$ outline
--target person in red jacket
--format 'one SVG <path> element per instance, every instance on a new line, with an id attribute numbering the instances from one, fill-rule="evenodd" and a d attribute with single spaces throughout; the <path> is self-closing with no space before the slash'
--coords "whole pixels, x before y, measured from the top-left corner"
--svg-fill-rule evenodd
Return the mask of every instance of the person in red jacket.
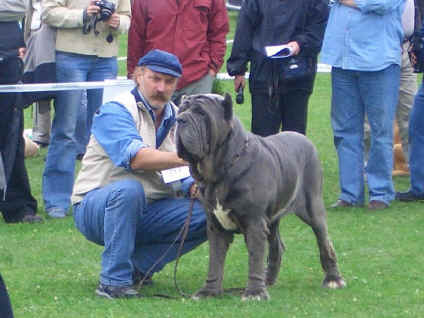
<path id="1" fill-rule="evenodd" d="M 202 93 L 211 93 L 213 81 L 223 63 L 226 50 L 226 35 L 229 29 L 227 12 L 224 0 L 165 0 L 161 1 L 145 0 L 143 1 L 133 1 L 131 23 L 128 36 L 128 47 L 127 66 L 128 78 L 130 78 L 139 59 L 152 49 L 160 49 L 175 54 L 179 59 L 183 67 L 183 74 L 178 83 L 178 88 L 171 99 L 178 104 L 181 96 Z"/>

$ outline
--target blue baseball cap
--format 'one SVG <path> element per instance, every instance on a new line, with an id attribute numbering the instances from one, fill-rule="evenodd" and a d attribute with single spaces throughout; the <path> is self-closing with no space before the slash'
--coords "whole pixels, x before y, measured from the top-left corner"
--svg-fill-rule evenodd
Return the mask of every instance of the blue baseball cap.
<path id="1" fill-rule="evenodd" d="M 139 66 L 146 66 L 150 69 L 156 72 L 167 74 L 176 77 L 181 77 L 182 73 L 182 67 L 179 61 L 178 57 L 173 54 L 157 49 L 155 49 L 150 51 L 139 60 L 137 64 Z"/>

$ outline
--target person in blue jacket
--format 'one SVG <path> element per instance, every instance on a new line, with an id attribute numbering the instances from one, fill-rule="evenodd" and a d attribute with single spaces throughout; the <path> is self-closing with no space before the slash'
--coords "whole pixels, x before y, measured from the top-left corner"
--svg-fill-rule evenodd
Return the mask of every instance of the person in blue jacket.
<path id="1" fill-rule="evenodd" d="M 393 124 L 398 97 L 400 76 L 401 50 L 403 40 L 402 15 L 406 0 L 388 0 L 384 1 L 366 0 L 337 0 L 332 3 L 320 58 L 322 62 L 332 66 L 331 76 L 332 81 L 331 120 L 336 150 L 339 162 L 339 179 L 341 192 L 337 201 L 332 206 L 338 208 L 361 206 L 365 203 L 365 176 L 368 184 L 368 208 L 373 211 L 388 208 L 395 195 L 392 178 L 393 157 L 392 153 L 393 141 Z M 366 170 L 364 163 L 364 121 L 366 115 L 371 129 L 371 145 Z"/>

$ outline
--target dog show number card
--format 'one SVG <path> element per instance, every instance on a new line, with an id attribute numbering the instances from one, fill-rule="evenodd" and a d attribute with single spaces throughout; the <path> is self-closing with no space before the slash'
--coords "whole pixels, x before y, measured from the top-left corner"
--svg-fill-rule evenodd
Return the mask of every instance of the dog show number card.
<path id="1" fill-rule="evenodd" d="M 169 183 L 189 177 L 190 175 L 189 167 L 187 166 L 182 166 L 184 167 L 180 167 L 163 170 L 161 171 L 163 179 L 165 183 Z"/>

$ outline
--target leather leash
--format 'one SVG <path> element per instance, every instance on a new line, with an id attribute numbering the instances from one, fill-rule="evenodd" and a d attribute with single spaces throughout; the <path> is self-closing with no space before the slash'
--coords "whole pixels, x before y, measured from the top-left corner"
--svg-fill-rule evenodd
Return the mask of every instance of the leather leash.
<path id="1" fill-rule="evenodd" d="M 177 256 L 175 261 L 174 270 L 174 285 L 181 297 L 188 298 L 192 296 L 182 291 L 177 282 L 177 271 L 178 263 L 182 253 L 182 249 L 184 245 L 188 232 L 193 212 L 194 203 L 195 199 L 193 197 L 190 201 L 189 211 L 185 221 L 179 232 L 176 236 L 174 240 L 169 246 L 165 252 L 161 255 L 149 269 L 145 274 L 144 278 L 138 283 L 138 287 L 141 287 L 146 279 L 150 276 L 149 275 L 157 265 L 160 262 L 164 259 L 171 249 L 176 243 L 180 238 L 180 241 L 177 252 Z M 177 297 L 164 294 L 155 294 L 151 297 L 156 297 L 170 299 L 180 299 Z"/>

